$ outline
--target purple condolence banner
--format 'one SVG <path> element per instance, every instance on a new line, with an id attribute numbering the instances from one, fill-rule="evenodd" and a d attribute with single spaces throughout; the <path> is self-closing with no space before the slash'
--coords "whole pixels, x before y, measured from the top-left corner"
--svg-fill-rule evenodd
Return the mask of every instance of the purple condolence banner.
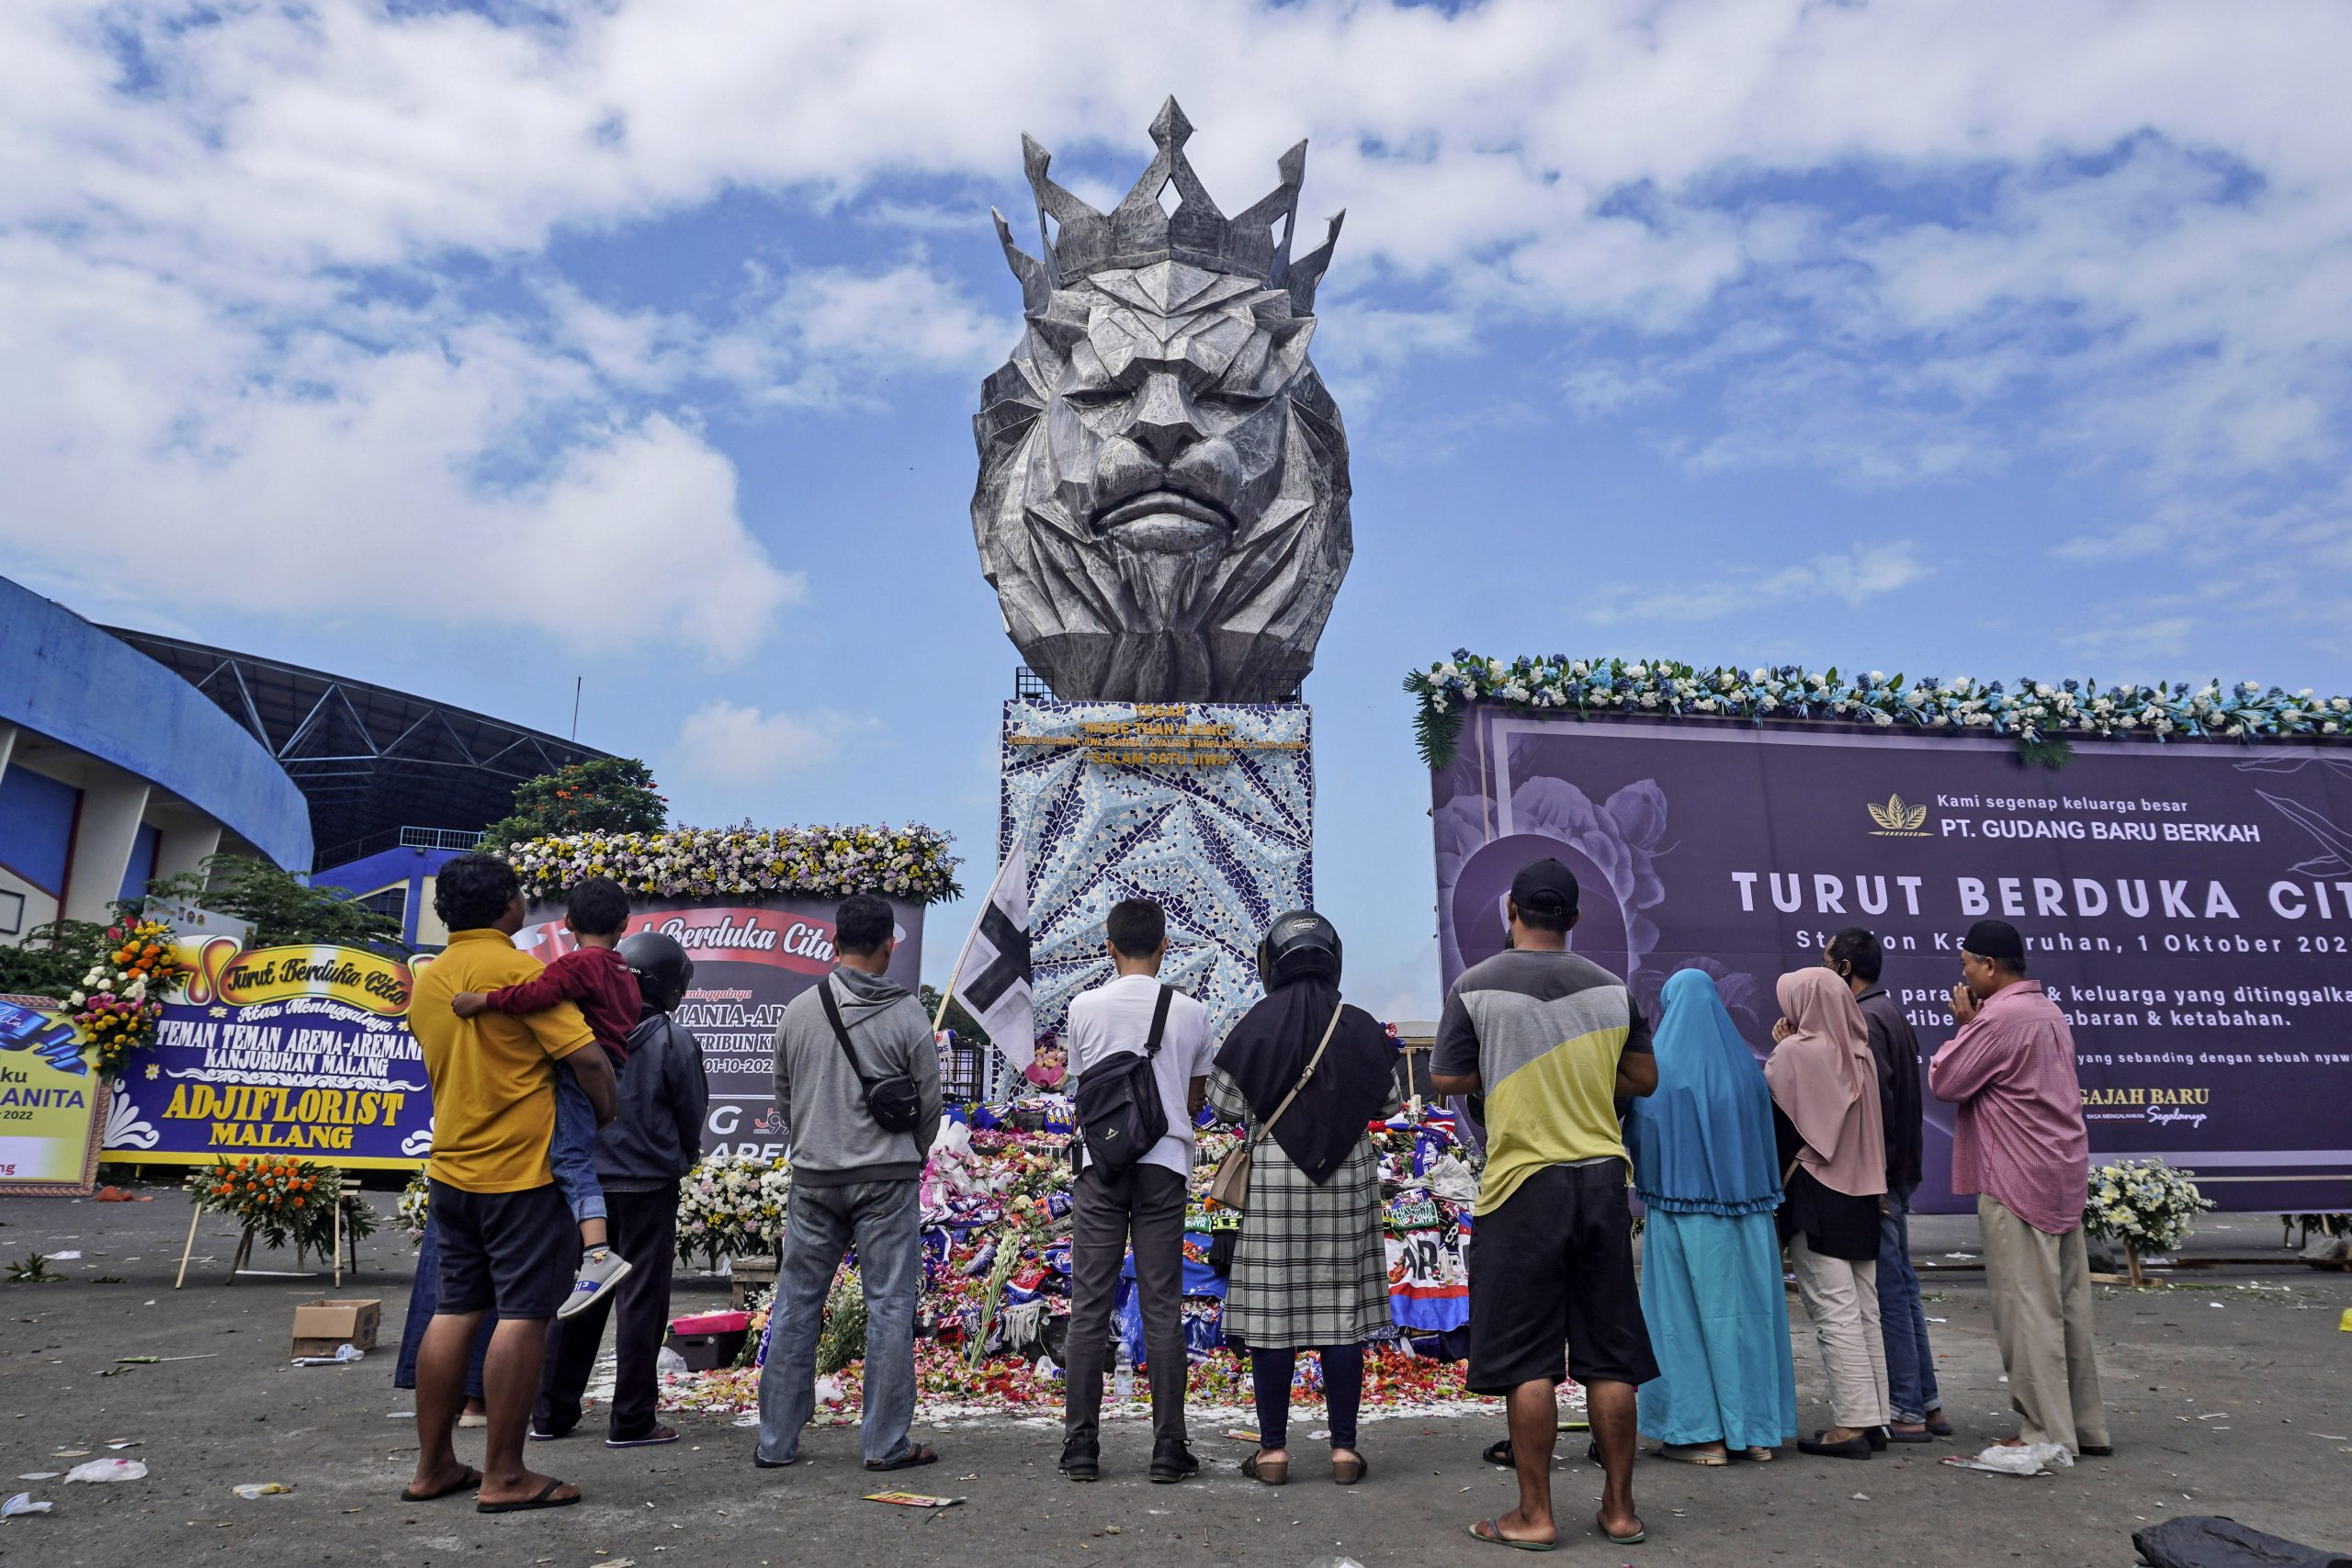
<path id="1" fill-rule="evenodd" d="M 2308 746 L 2084 741 L 2063 770 L 2022 766 L 2011 741 L 1675 720 L 1532 718 L 1480 706 L 1466 718 L 1456 760 L 1432 780 L 1440 944 L 1444 984 L 1503 946 L 1503 899 L 1520 865 L 1555 854 L 1577 872 L 1585 911 L 1571 945 L 1628 980 L 1653 1019 L 1664 979 L 1684 966 L 1708 969 L 1753 1049 L 1769 1052 L 1778 974 L 1818 962 L 1830 934 L 1851 924 L 1878 931 L 1889 950 L 1883 982 L 1906 1010 L 1928 1055 L 1954 1032 L 1946 996 L 1958 976 L 1958 939 L 1976 918 L 2007 918 L 2027 937 L 2030 967 L 2072 1021 L 2094 1160 L 2147 1155 L 2188 1170 L 2226 1210 L 2340 1211 L 2352 1205 L 2352 752 Z M 1949 1192 L 1951 1108 L 1927 1097 L 1927 1174 L 1917 1206 L 1944 1213 L 1970 1206 Z"/>

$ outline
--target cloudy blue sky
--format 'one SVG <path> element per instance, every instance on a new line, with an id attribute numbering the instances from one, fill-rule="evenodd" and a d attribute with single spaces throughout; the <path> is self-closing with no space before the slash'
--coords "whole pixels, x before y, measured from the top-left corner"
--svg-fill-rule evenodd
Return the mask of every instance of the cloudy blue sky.
<path id="1" fill-rule="evenodd" d="M 1057 174 L 1106 205 L 1141 171 L 1155 107 L 1173 91 L 1197 127 L 1193 162 L 1229 211 L 1270 189 L 1277 153 L 1310 137 L 1305 214 L 1349 210 L 1315 348 L 1353 440 L 1357 556 L 1308 686 L 1320 739 L 1319 897 L 1351 937 L 1351 991 L 1392 1016 L 1430 1015 L 1437 993 L 1426 800 L 1398 678 L 1456 646 L 1973 673 L 2245 679 L 2346 688 L 2352 144 L 2341 131 L 2352 16 L 2335 5 L 1659 3 L 1331 4 L 977 5 L 747 6 L 707 0 L 179 5 L 15 0 L 0 28 L 0 568 L 90 616 L 185 634 L 423 692 L 561 732 L 583 675 L 582 739 L 651 761 L 685 820 L 925 819 L 956 833 L 982 884 L 992 854 L 994 726 L 1014 667 L 968 533 L 977 381 L 1014 341 L 1016 303 L 986 212 L 1026 213 L 1018 133 L 1055 148 Z M 929 966 L 943 971 L 961 934 L 963 909 L 941 916 Z"/>

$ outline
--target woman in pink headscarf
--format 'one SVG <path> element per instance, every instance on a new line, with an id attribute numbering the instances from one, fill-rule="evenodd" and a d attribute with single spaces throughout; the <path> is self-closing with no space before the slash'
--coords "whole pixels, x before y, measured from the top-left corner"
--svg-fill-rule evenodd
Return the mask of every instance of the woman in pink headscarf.
<path id="1" fill-rule="evenodd" d="M 1865 1461 L 1884 1444 L 1890 1398 L 1875 1281 L 1885 1159 L 1874 1058 L 1869 1049 L 1867 1025 L 1849 988 L 1825 966 L 1783 975 L 1776 987 L 1782 1017 L 1774 1026 L 1775 1049 L 1765 1064 L 1785 1183 L 1779 1226 L 1823 1355 L 1835 1425 L 1798 1442 L 1802 1452 Z"/>

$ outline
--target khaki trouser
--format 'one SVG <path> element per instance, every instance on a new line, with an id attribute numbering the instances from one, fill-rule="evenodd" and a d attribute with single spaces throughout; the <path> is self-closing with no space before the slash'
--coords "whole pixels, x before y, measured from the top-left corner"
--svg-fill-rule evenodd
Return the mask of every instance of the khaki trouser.
<path id="1" fill-rule="evenodd" d="M 2055 1235 L 2036 1229 L 1988 1195 L 1978 1195 L 1978 1210 L 1995 1327 L 2023 1439 L 2030 1443 L 2055 1443 L 2075 1452 L 2084 1445 L 2107 1446 L 2110 1436 L 2099 1388 L 2092 1334 L 2092 1295 L 2084 1233 L 2079 1224 Z"/>
<path id="2" fill-rule="evenodd" d="M 1788 1249 L 1802 1300 L 1815 1332 L 1828 1381 L 1833 1418 L 1838 1427 L 1868 1430 L 1884 1426 L 1890 1418 L 1888 1380 L 1875 1280 L 1876 1260 L 1857 1261 L 1827 1257 L 1813 1250 L 1802 1231 L 1791 1236 Z"/>

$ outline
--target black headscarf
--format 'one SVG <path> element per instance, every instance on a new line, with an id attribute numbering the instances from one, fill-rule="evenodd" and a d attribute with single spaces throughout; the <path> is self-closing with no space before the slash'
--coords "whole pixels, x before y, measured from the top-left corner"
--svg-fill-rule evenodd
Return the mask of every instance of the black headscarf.
<path id="1" fill-rule="evenodd" d="M 1250 1010 L 1230 1031 L 1215 1063 L 1236 1082 L 1261 1126 L 1283 1104 L 1303 1075 L 1337 1009 L 1340 1017 L 1315 1075 L 1272 1128 L 1272 1137 L 1311 1180 L 1321 1185 L 1336 1172 L 1395 1090 L 1396 1046 L 1381 1024 L 1362 1010 L 1341 1004 L 1336 985 L 1310 976 L 1281 986 Z"/>

